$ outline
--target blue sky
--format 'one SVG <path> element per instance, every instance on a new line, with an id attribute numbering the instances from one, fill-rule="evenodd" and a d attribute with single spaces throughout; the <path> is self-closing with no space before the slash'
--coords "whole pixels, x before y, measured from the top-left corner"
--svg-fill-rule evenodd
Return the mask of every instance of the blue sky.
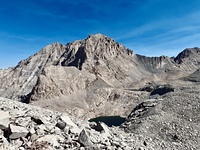
<path id="1" fill-rule="evenodd" d="M 158 56 L 160 55 L 175 56 L 184 49 L 190 47 L 200 47 L 200 1 L 198 0 L 5 0 L 7 1 L 0 0 L 0 68 L 5 68 L 16 65 L 21 60 L 35 53 L 48 44 L 59 42 L 63 44 L 76 40 L 85 38 L 90 34 L 102 33 L 112 38 L 116 41 L 131 49 L 136 53 L 149 56 Z"/>

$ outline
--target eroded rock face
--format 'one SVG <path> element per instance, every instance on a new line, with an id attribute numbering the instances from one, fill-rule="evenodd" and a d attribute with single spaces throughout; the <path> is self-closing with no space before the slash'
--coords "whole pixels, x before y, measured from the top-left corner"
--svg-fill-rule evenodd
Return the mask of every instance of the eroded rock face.
<path id="1" fill-rule="evenodd" d="M 22 100 L 26 98 L 27 97 L 29 93 L 31 93 L 38 80 L 38 76 L 41 74 L 43 69 L 47 66 L 55 64 L 58 60 L 60 56 L 63 52 L 66 49 L 62 45 L 58 43 L 53 43 L 55 44 L 49 45 L 47 46 L 40 51 L 34 55 L 24 60 L 23 60 L 15 67 L 6 71 L 6 73 L 4 73 L 4 77 L 1 80 L 0 88 L 1 96 L 9 98 Z"/>
<path id="2" fill-rule="evenodd" d="M 38 100 L 41 99 L 49 99 L 54 98 L 61 95 L 67 95 L 70 93 L 75 92 L 80 89 L 78 88 L 73 89 L 81 83 L 78 79 L 79 79 L 88 84 L 90 84 L 91 80 L 93 81 L 94 76 L 100 78 L 105 82 L 111 86 L 126 86 L 127 83 L 138 81 L 141 79 L 141 75 L 145 73 L 148 74 L 147 72 L 138 69 L 135 65 L 133 52 L 127 49 L 123 46 L 110 38 L 105 36 L 101 34 L 92 35 L 87 38 L 83 40 L 72 42 L 74 43 L 69 43 L 65 46 L 61 44 L 57 43 L 52 44 L 47 46 L 40 51 L 34 55 L 20 62 L 17 66 L 6 71 L 1 71 L 0 76 L 2 78 L 0 88 L 0 94 L 4 97 L 21 100 L 25 102 L 29 102 L 34 97 Z M 73 81 L 73 85 L 71 90 L 62 87 L 62 84 L 68 82 Z M 56 88 L 49 89 L 52 84 L 58 87 L 59 92 L 52 93 Z M 77 71 L 74 69 L 72 74 L 67 72 L 71 69 L 65 69 L 73 67 L 77 69 Z M 45 85 L 49 91 L 42 91 Z M 64 79 L 59 81 L 58 78 L 62 78 Z M 41 81 L 45 81 L 44 86 Z M 80 88 L 86 88 L 84 86 Z M 46 94 L 41 95 L 44 92 Z M 75 76 L 78 78 L 73 78 Z M 55 77 L 53 80 L 53 76 Z"/>
<path id="3" fill-rule="evenodd" d="M 78 70 L 77 68 L 73 67 L 68 67 L 70 68 L 58 66 L 48 66 L 50 67 L 46 67 L 43 71 L 43 74 L 40 75 L 39 74 L 37 83 L 29 98 L 29 101 L 34 100 L 50 99 L 64 95 L 70 95 L 70 94 L 78 91 L 79 90 L 84 90 L 88 85 L 89 84 L 95 80 L 96 80 L 96 76 L 87 72 Z"/>
<path id="4" fill-rule="evenodd" d="M 146 71 L 142 70 L 137 67 L 137 63 L 135 57 L 134 53 L 112 39 L 101 34 L 92 35 L 83 40 L 77 41 L 63 45 L 56 43 L 49 45 L 34 55 L 25 60 L 21 61 L 17 66 L 7 71 L 2 71 L 2 78 L 0 86 L 0 92 L 1 96 L 19 100 L 25 103 L 29 103 L 35 101 L 39 101 L 33 103 L 37 105 L 41 100 L 42 106 L 47 105 L 53 109 L 56 107 L 56 110 L 71 111 L 76 117 L 76 114 L 81 115 L 80 117 L 86 114 L 86 118 L 94 117 L 103 112 L 106 115 L 111 109 L 106 107 L 113 101 L 117 100 L 119 96 L 115 97 L 115 88 L 132 87 L 133 83 L 138 82 L 146 75 L 151 75 Z M 124 90 L 117 90 L 122 94 L 120 99 L 132 94 L 128 91 Z M 97 111 L 96 106 L 101 111 L 96 114 L 93 113 Z M 125 113 L 129 108 L 128 106 L 124 112 Z M 51 106 L 52 102 L 57 104 Z M 104 100 L 106 99 L 110 102 L 108 103 Z M 116 113 L 117 109 L 112 112 Z M 129 103 L 128 101 L 123 103 Z M 81 97 L 82 101 L 79 100 Z"/>

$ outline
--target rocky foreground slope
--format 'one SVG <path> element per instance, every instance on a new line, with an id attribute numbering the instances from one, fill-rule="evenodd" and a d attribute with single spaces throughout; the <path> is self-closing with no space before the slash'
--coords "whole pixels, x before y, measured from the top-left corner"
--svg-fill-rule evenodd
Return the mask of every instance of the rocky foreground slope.
<path id="1" fill-rule="evenodd" d="M 196 150 L 200 149 L 200 112 L 199 114 L 200 106 L 200 85 L 187 82 L 185 83 L 175 83 L 179 86 L 174 86 L 174 91 L 168 92 L 162 95 L 157 94 L 155 98 L 150 97 L 143 100 L 135 107 L 127 117 L 126 121 L 121 126 L 117 127 L 114 126 L 110 127 L 103 123 L 88 122 L 71 116 L 68 114 L 50 110 L 10 100 L 4 98 L 0 98 L 0 134 L 0 149 L 18 150 L 30 149 L 34 150 L 45 149 L 82 149 L 80 150 L 89 149 L 121 150 L 148 149 L 171 149 L 188 150 L 192 149 Z M 160 88 L 164 86 L 157 86 L 154 91 Z"/>
<path id="2" fill-rule="evenodd" d="M 37 107 L 24 104 L 14 101 L 9 100 L 4 98 L 0 98 L 0 116 L 1 114 L 0 123 L 0 149 L 17 150 L 23 150 L 27 149 L 36 150 L 52 150 L 56 149 L 61 150 L 67 149 L 72 150 L 72 149 L 77 150 L 77 149 L 86 150 L 84 149 L 90 150 L 92 149 L 97 150 L 108 149 L 112 150 L 117 149 L 127 149 L 140 148 L 142 143 L 138 142 L 137 144 L 137 139 L 133 139 L 134 135 L 131 133 L 127 133 L 118 127 L 114 127 L 110 128 L 103 123 L 88 122 L 81 120 L 72 120 L 67 114 L 44 109 Z"/>

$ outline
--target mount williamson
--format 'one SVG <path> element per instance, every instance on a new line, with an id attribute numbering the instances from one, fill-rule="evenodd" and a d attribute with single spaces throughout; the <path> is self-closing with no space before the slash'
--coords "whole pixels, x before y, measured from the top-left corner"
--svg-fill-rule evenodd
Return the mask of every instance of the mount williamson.
<path id="1" fill-rule="evenodd" d="M 74 118 L 86 120 L 100 116 L 111 116 L 115 115 L 126 117 L 126 120 L 121 127 L 128 132 L 133 132 L 136 134 L 151 137 L 155 137 L 164 142 L 168 148 L 175 148 L 168 143 L 176 142 L 182 138 L 182 142 L 189 141 L 189 148 L 193 145 L 196 149 L 199 145 L 193 143 L 194 136 L 191 130 L 182 126 L 188 124 L 195 130 L 200 131 L 197 125 L 199 122 L 199 105 L 198 88 L 200 79 L 199 75 L 200 55 L 200 49 L 196 47 L 194 48 L 187 48 L 175 57 L 159 56 L 161 57 L 148 57 L 136 54 L 131 50 L 120 44 L 108 37 L 100 34 L 90 35 L 85 39 L 72 42 L 65 45 L 58 43 L 51 44 L 45 47 L 37 53 L 20 62 L 15 67 L 4 70 L 0 70 L 0 96 L 6 98 L 23 102 L 61 112 L 65 112 Z M 174 122 L 185 129 L 184 135 L 175 129 L 167 126 L 166 123 L 172 123 Z M 186 143 L 177 148 L 187 148 Z M 194 120 L 190 125 L 187 120 L 189 119 Z M 191 97 L 191 89 L 194 93 L 193 96 L 195 100 Z M 192 108 L 186 108 L 190 104 Z M 185 117 L 179 117 L 185 113 Z M 190 138 L 187 132 L 192 134 Z M 156 128 L 164 130 L 157 131 Z M 198 136 L 195 140 L 200 140 Z M 149 126 L 149 130 L 145 129 Z M 149 116 L 152 119 L 148 120 Z"/>
<path id="2" fill-rule="evenodd" d="M 116 97 L 119 97 L 116 103 L 122 103 L 124 96 L 128 96 L 132 89 L 140 88 L 151 82 L 159 82 L 178 79 L 182 77 L 187 77 L 199 68 L 200 60 L 200 49 L 196 48 L 190 49 L 186 49 L 173 59 L 165 56 L 157 57 L 147 57 L 135 54 L 130 50 L 110 38 L 100 34 L 87 36 L 88 38 L 63 45 L 58 43 L 55 43 L 47 46 L 37 53 L 30 57 L 20 62 L 16 67 L 1 72 L 1 78 L 0 93 L 2 97 L 19 100 L 26 103 L 37 101 L 45 106 L 51 101 L 60 105 L 57 109 L 67 109 L 71 108 L 75 109 L 82 110 L 80 114 L 85 116 L 88 112 L 102 108 L 102 115 L 107 115 L 106 111 L 113 111 L 113 113 L 109 112 L 107 114 L 122 114 L 119 112 L 121 106 L 112 108 L 113 109 L 103 107 L 114 106 L 110 104 L 106 104 Z M 125 113 L 130 107 L 126 107 Z M 131 101 L 126 99 L 126 103 Z M 57 106 L 48 106 L 52 108 Z"/>

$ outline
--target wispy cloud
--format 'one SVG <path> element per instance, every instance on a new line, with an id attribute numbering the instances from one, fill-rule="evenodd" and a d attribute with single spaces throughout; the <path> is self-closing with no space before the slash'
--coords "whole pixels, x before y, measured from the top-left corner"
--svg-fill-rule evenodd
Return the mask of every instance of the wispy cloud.
<path id="1" fill-rule="evenodd" d="M 67 15 L 63 15 L 57 14 L 51 12 L 45 11 L 47 12 L 43 11 L 37 11 L 32 13 L 36 14 L 34 15 L 38 15 L 41 16 L 39 15 L 46 16 L 47 16 L 51 18 L 55 18 L 66 19 L 70 19 Z"/>
<path id="2" fill-rule="evenodd" d="M 200 18 L 200 11 L 195 11 L 197 12 L 192 12 L 192 13 L 186 16 L 170 18 L 160 19 L 157 20 L 152 22 L 148 22 L 144 24 L 141 26 L 133 27 L 133 29 L 126 34 L 121 36 L 116 37 L 117 40 L 125 39 L 140 36 L 138 35 L 142 35 L 148 32 L 154 31 L 155 30 L 162 29 L 166 31 L 167 32 L 171 31 L 171 30 L 176 32 L 189 31 L 196 31 L 197 28 L 199 28 L 200 22 L 200 20 L 196 18 Z"/>
<path id="3" fill-rule="evenodd" d="M 142 43 L 136 42 L 132 41 L 134 42 L 125 43 L 126 46 L 132 49 L 137 53 L 150 56 L 157 56 L 164 55 L 171 56 L 175 56 L 180 52 L 186 48 L 195 47 L 200 47 L 199 38 L 200 40 L 200 33 L 192 33 L 194 34 L 182 35 L 184 36 L 176 35 L 163 35 L 155 37 L 151 37 L 154 39 L 152 40 L 148 39 L 144 39 Z"/>
<path id="4" fill-rule="evenodd" d="M 200 20 L 197 18 L 200 18 L 200 11 L 196 11 L 184 16 L 180 17 L 168 18 L 158 20 L 151 22 L 147 22 L 147 23 L 143 25 L 138 27 L 134 27 L 131 31 L 124 35 L 122 35 L 116 36 L 116 40 L 121 41 L 130 48 L 138 50 L 138 52 L 141 52 L 150 55 L 154 54 L 159 55 L 164 54 L 162 53 L 173 55 L 178 53 L 177 51 L 179 50 L 179 52 L 185 48 L 190 46 L 191 47 L 200 46 L 200 43 L 198 42 L 200 38 Z"/>
<path id="5" fill-rule="evenodd" d="M 34 35 L 28 35 L 30 36 L 24 35 L 20 35 L 12 34 L 5 32 L 0 32 L 1 36 L 0 36 L 3 40 L 3 37 L 7 37 L 5 38 L 10 39 L 10 41 L 14 40 L 18 39 L 16 40 L 21 40 L 27 42 L 34 42 L 41 41 L 52 40 L 52 38 L 44 37 L 38 37 L 40 36 L 35 37 Z"/>

